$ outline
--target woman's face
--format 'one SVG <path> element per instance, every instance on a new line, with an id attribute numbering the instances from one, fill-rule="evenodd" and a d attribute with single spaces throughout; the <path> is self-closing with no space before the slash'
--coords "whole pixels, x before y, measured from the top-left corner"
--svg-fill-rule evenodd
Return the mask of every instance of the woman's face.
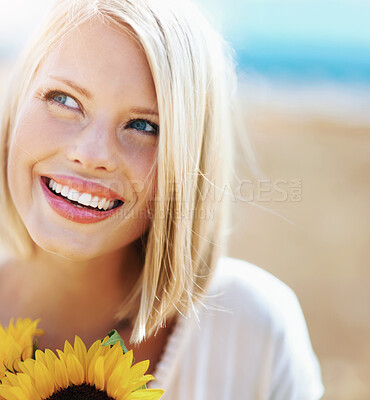
<path id="1" fill-rule="evenodd" d="M 14 203 L 33 240 L 43 249 L 74 259 L 88 259 L 103 255 L 128 245 L 147 230 L 150 222 L 147 211 L 154 192 L 156 151 L 158 139 L 159 124 L 155 89 L 146 57 L 137 43 L 128 35 L 96 21 L 84 24 L 76 29 L 50 54 L 42 65 L 32 85 L 28 100 L 23 104 L 10 147 L 8 170 L 9 186 Z"/>

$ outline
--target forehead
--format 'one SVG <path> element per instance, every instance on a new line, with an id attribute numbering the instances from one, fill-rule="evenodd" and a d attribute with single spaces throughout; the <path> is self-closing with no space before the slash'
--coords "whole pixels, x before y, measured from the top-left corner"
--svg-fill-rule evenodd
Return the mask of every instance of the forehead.
<path id="1" fill-rule="evenodd" d="M 72 79 L 94 91 L 103 88 L 109 93 L 118 95 L 128 91 L 134 90 L 139 94 L 155 98 L 154 84 L 148 62 L 144 52 L 139 43 L 129 30 L 125 31 L 109 25 L 97 19 L 93 19 L 75 28 L 49 53 L 37 74 L 37 78 L 44 78 L 54 76 L 63 77 L 67 79 Z"/>

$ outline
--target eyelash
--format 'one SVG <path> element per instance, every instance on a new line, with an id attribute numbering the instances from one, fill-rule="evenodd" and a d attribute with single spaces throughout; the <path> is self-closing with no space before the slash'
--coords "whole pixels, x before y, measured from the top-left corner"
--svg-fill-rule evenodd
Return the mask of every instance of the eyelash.
<path id="1" fill-rule="evenodd" d="M 61 91 L 46 89 L 41 95 L 41 99 L 47 102 L 49 102 L 53 104 L 68 110 L 73 111 L 78 111 L 82 113 L 84 113 L 83 107 L 82 106 L 80 102 L 73 96 L 68 93 Z M 75 109 L 70 107 L 55 100 L 53 98 L 57 95 L 63 95 L 69 97 L 75 101 L 78 105 L 80 109 Z"/>
<path id="2" fill-rule="evenodd" d="M 142 134 L 150 136 L 150 135 L 157 136 L 159 133 L 159 129 L 158 125 L 148 120 L 141 118 L 132 118 L 125 124 L 125 128 L 129 129 L 133 129 L 139 132 L 142 132 Z M 154 131 L 150 131 L 140 130 L 133 128 L 128 128 L 130 124 L 131 124 L 138 121 L 141 121 L 146 123 L 154 129 Z"/>
<path id="3" fill-rule="evenodd" d="M 41 98 L 42 100 L 53 104 L 68 110 L 72 111 L 76 111 L 84 114 L 83 108 L 80 102 L 73 96 L 66 92 L 55 90 L 47 89 L 41 93 Z M 140 132 L 144 135 L 151 136 L 151 135 L 156 136 L 159 134 L 159 126 L 156 124 L 146 119 L 142 118 L 131 118 L 125 125 L 125 129 L 133 129 Z M 74 100 L 78 105 L 80 109 L 75 109 L 70 107 L 55 100 L 54 97 L 57 95 L 62 95 L 67 96 Z M 142 121 L 146 123 L 152 127 L 155 131 L 150 131 L 140 130 L 133 128 L 128 128 L 130 124 L 138 121 Z"/>

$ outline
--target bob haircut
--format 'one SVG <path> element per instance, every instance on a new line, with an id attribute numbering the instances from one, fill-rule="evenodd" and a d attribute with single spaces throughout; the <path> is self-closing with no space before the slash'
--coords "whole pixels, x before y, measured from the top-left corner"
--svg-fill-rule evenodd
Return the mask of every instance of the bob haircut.
<path id="1" fill-rule="evenodd" d="M 1 123 L 1 145 L 2 167 L 1 178 L 2 232 L 9 248 L 19 257 L 32 257 L 35 246 L 15 208 L 9 190 L 7 176 L 8 150 L 13 133 L 16 129 L 20 108 L 29 95 L 31 83 L 49 52 L 67 38 L 69 33 L 81 24 L 94 18 L 132 35 L 145 52 L 152 74 L 158 102 L 160 129 L 156 166 L 157 178 L 151 226 L 142 239 L 144 265 L 138 280 L 129 296 L 129 302 L 116 315 L 117 319 L 131 318 L 133 323 L 132 342 L 139 342 L 155 331 L 178 312 L 187 315 L 203 295 L 216 264 L 224 241 L 223 228 L 228 213 L 226 188 L 229 184 L 233 124 L 232 105 L 235 89 L 235 74 L 231 55 L 227 45 L 193 5 L 185 1 L 133 0 L 58 0 L 16 66 L 2 110 Z"/>

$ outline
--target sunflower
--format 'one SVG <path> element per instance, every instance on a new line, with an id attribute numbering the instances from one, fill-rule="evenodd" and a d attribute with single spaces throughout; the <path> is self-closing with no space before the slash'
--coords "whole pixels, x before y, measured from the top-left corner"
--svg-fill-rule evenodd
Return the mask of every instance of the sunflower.
<path id="1" fill-rule="evenodd" d="M 10 320 L 9 326 L 4 329 L 0 323 L 0 382 L 8 369 L 15 372 L 20 371 L 19 366 L 19 362 L 33 356 L 34 348 L 34 337 L 44 334 L 42 330 L 37 328 L 37 326 L 40 320 L 32 320 L 28 318 L 26 319 L 17 319 L 15 325 L 13 319 Z"/>
<path id="2" fill-rule="evenodd" d="M 149 365 L 149 361 L 143 361 L 132 365 L 133 359 L 132 350 L 124 354 L 121 346 L 118 342 L 112 346 L 103 346 L 110 339 L 106 337 L 102 343 L 99 339 L 87 350 L 82 340 L 76 335 L 73 348 L 69 341 L 65 342 L 64 351 L 57 350 L 58 356 L 50 350 L 41 351 L 37 350 L 35 354 L 35 359 L 28 359 L 18 365 L 23 373 L 9 374 L 5 377 L 0 385 L 0 399 L 11 400 L 81 400 L 86 399 L 93 400 L 158 400 L 162 395 L 164 390 L 142 388 L 147 382 L 153 379 L 153 375 L 144 375 Z"/>

